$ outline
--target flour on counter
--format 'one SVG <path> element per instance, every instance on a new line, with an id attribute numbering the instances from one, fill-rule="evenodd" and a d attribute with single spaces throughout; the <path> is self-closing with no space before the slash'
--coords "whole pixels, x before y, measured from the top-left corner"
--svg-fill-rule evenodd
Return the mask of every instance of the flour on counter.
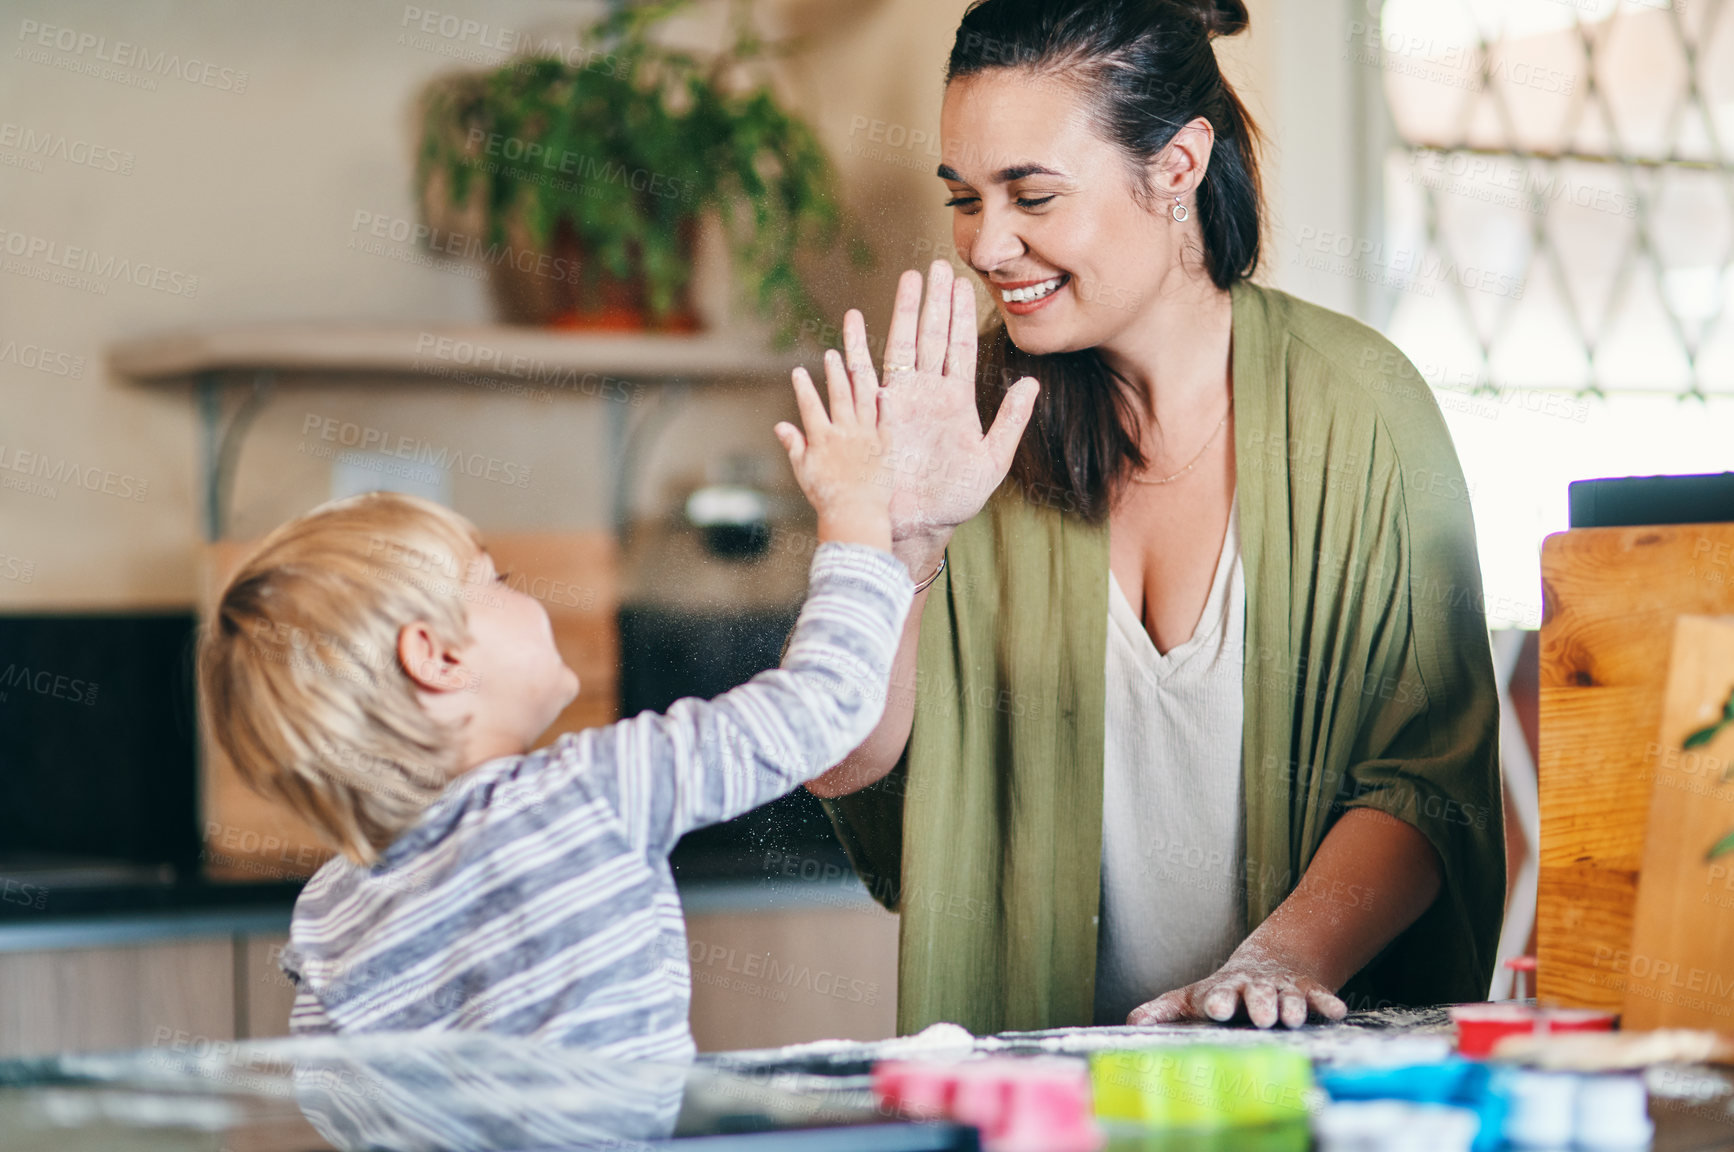
<path id="1" fill-rule="evenodd" d="M 1320 1064 L 1391 1064 L 1433 1053 L 1442 1055 L 1450 1050 L 1451 1025 L 1445 1008 L 1393 1009 L 1354 1013 L 1342 1022 L 1313 1024 L 1299 1029 L 1235 1027 L 1200 1021 L 1142 1026 L 1077 1027 L 976 1037 L 957 1024 L 938 1023 L 914 1035 L 874 1042 L 823 1040 L 771 1049 L 705 1054 L 699 1062 L 732 1071 L 775 1069 L 811 1075 L 862 1075 L 874 1061 L 889 1059 L 961 1060 L 990 1055 L 1086 1054 L 1097 1051 L 1199 1043 L 1240 1046 L 1278 1043 L 1299 1047 Z"/>

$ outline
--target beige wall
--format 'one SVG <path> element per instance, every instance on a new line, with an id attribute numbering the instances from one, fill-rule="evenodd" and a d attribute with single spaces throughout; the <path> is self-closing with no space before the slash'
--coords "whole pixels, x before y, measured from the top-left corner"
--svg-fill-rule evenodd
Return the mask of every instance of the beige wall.
<path id="1" fill-rule="evenodd" d="M 0 254 L 0 468 L 27 451 L 96 471 L 142 499 L 60 485 L 53 496 L 0 487 L 0 608 L 53 606 L 191 603 L 195 586 L 197 428 L 186 387 L 141 388 L 111 378 L 103 352 L 116 339 L 177 329 L 272 321 L 485 322 L 490 314 L 482 285 L 457 266 L 424 267 L 350 249 L 357 211 L 411 217 L 409 107 L 414 91 L 453 61 L 400 39 L 405 6 L 396 2 L 223 0 L 13 0 L 1 21 L 0 123 L 105 149 L 129 171 L 110 172 L 49 157 L 36 172 L 0 139 L 0 243 L 75 246 L 161 269 L 171 285 L 197 279 L 196 295 L 113 281 L 102 294 L 35 278 L 54 269 L 42 260 Z M 806 36 L 809 48 L 788 67 L 787 92 L 812 119 L 842 170 L 849 203 L 880 259 L 871 273 L 824 269 L 823 302 L 834 316 L 857 304 L 881 327 L 895 275 L 950 239 L 933 164 L 921 147 L 868 152 L 864 120 L 935 132 L 942 66 L 962 3 L 954 0 L 776 0 L 761 9 L 766 24 Z M 354 387 L 283 390 L 247 440 L 235 493 L 232 534 L 251 537 L 327 495 L 326 467 L 300 450 L 309 415 L 349 420 L 530 466 L 534 481 L 524 490 L 460 480 L 454 502 L 488 529 L 599 526 L 606 515 L 602 402 L 563 397 L 552 406 L 455 387 L 429 389 L 356 381 Z M 1312 284 L 1284 269 L 1297 228 L 1354 221 L 1352 77 L 1342 59 L 1343 24 L 1293 0 L 1257 0 L 1250 35 L 1223 44 L 1224 60 L 1273 140 L 1267 172 L 1273 226 L 1270 279 L 1342 308 L 1355 305 L 1347 281 Z M 777 453 L 768 426 L 785 414 L 784 380 L 774 378 L 691 397 L 645 461 L 638 510 L 661 511 L 705 473 L 704 460 L 733 452 Z M 212 86 L 164 76 L 151 91 L 74 69 L 103 66 L 94 53 L 35 48 L 28 21 L 102 39 L 215 64 Z M 561 2 L 441 0 L 420 5 L 515 28 L 570 26 L 580 8 Z M 45 349 L 83 370 L 75 377 L 23 366 L 27 349 Z"/>

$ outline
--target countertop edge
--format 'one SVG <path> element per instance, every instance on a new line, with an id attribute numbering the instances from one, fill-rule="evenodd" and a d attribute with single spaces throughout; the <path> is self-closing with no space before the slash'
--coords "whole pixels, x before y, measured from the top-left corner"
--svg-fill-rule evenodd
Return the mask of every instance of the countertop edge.
<path id="1" fill-rule="evenodd" d="M 277 905 L 223 908 L 163 909 L 53 916 L 34 922 L 18 919 L 0 920 L 0 954 L 78 948 L 120 947 L 164 941 L 204 937 L 285 934 L 289 928 L 293 901 Z M 878 907 L 858 881 L 851 875 L 842 882 L 818 882 L 780 879 L 703 881 L 679 885 L 682 908 L 689 917 L 746 912 L 794 912 L 826 909 L 856 911 Z"/>
<path id="2" fill-rule="evenodd" d="M 0 924 L 0 953 L 78 948 L 117 947 L 187 938 L 288 933 L 291 910 L 290 906 L 274 907 L 107 913 L 53 919 L 33 924 L 14 921 Z"/>

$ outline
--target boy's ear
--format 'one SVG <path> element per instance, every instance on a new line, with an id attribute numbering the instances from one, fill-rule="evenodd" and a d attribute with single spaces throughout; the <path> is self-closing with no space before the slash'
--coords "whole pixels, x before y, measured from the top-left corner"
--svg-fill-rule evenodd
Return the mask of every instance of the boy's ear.
<path id="1" fill-rule="evenodd" d="M 469 679 L 462 667 L 455 652 L 442 645 L 427 622 L 418 621 L 403 626 L 398 634 L 397 653 L 400 666 L 419 688 L 434 692 L 454 691 L 468 687 Z"/>

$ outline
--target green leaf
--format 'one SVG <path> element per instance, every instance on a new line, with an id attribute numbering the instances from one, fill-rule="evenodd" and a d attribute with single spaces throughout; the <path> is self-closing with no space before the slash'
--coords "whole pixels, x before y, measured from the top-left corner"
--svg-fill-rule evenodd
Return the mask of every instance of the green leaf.
<path id="1" fill-rule="evenodd" d="M 1683 742 L 1683 749 L 1689 750 L 1701 747 L 1711 742 L 1730 722 L 1726 719 L 1721 719 L 1707 726 L 1690 733 Z"/>
<path id="2" fill-rule="evenodd" d="M 1734 851 L 1734 831 L 1731 831 L 1715 844 L 1709 851 L 1706 857 L 1706 861 L 1714 860 L 1721 856 Z"/>

